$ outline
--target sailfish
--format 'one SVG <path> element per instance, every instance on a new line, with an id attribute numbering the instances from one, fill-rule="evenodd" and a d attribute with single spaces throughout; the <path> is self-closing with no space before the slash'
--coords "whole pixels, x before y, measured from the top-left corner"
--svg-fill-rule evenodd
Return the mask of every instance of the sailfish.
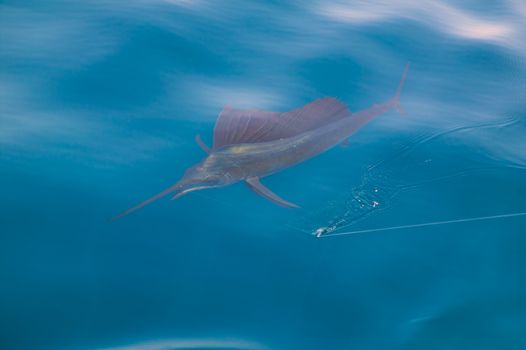
<path id="1" fill-rule="evenodd" d="M 187 169 L 183 177 L 172 186 L 134 206 L 112 219 L 118 219 L 162 197 L 173 194 L 172 200 L 194 191 L 227 186 L 242 181 L 254 192 L 280 206 L 290 208 L 298 208 L 298 206 L 280 197 L 261 183 L 260 179 L 278 172 L 309 159 L 347 141 L 350 136 L 371 120 L 393 109 L 403 112 L 400 105 L 400 96 L 409 68 L 407 63 L 394 95 L 383 103 L 375 104 L 366 109 L 353 113 L 340 101 L 331 97 L 320 98 L 299 108 L 286 112 L 275 112 L 255 109 L 243 110 L 226 107 L 220 114 L 214 127 L 212 148 L 205 144 L 198 134 L 195 138 L 197 143 L 207 155 L 202 161 Z"/>

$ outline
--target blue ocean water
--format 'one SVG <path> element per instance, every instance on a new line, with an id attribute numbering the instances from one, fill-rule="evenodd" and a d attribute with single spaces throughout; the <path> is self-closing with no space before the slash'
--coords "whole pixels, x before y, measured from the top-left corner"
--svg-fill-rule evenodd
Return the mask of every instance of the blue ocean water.
<path id="1" fill-rule="evenodd" d="M 191 0 L 69 1 L 1 1 L 0 7 L 0 349 L 142 350 L 203 349 L 526 349 L 526 216 L 515 216 L 352 234 L 341 233 L 526 212 L 526 4 L 523 0 L 489 1 L 268 1 L 264 2 Z M 224 106 L 282 111 L 294 109 L 323 96 L 334 96 L 356 112 L 392 96 L 407 61 L 412 65 L 402 94 L 403 116 L 392 111 L 369 123 L 350 138 L 351 142 L 262 181 L 275 192 L 302 207 L 294 210 L 281 208 L 252 193 L 243 184 L 191 193 L 173 202 L 165 198 L 110 224 L 108 219 L 176 182 L 187 169 L 205 156 L 193 139 L 199 133 L 210 145 L 215 120 Z M 312 232 L 326 233 L 317 239 Z"/>

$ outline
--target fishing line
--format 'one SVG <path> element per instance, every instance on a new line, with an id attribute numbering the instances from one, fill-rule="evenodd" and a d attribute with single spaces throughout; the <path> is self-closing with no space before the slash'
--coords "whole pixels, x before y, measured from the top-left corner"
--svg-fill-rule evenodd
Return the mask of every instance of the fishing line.
<path id="1" fill-rule="evenodd" d="M 409 184 L 397 183 L 393 180 L 393 174 L 389 175 L 386 168 L 391 168 L 395 162 L 400 162 L 401 158 L 406 157 L 423 145 L 443 137 L 457 133 L 472 130 L 488 128 L 501 128 L 513 126 L 520 121 L 514 117 L 503 121 L 484 123 L 468 126 L 460 126 L 429 135 L 423 134 L 419 135 L 413 140 L 404 146 L 392 156 L 384 159 L 368 167 L 364 175 L 360 186 L 353 188 L 351 200 L 346 201 L 346 209 L 344 213 L 332 218 L 326 227 L 322 227 L 310 232 L 315 235 L 326 235 L 334 231 L 341 231 L 370 215 L 374 213 L 388 208 L 388 201 L 403 192 L 420 186 L 473 172 L 502 167 L 476 167 L 451 174 L 447 174 L 429 179 L 417 181 Z M 404 172 L 410 172 L 409 168 L 415 162 L 411 162 L 397 170 Z M 516 166 L 508 165 L 507 167 L 516 168 Z"/>
<path id="2" fill-rule="evenodd" d="M 434 140 L 454 133 L 476 129 L 492 128 L 496 127 L 501 128 L 511 126 L 520 122 L 520 119 L 513 117 L 503 121 L 488 123 L 483 123 L 475 125 L 461 126 L 439 132 L 429 135 L 423 134 L 416 137 L 410 144 L 403 146 L 401 150 L 396 154 L 381 160 L 376 163 L 369 166 L 366 170 L 371 171 L 380 166 L 398 159 L 402 156 L 410 153 L 417 148 L 417 147 Z"/>
<path id="3" fill-rule="evenodd" d="M 477 217 L 461 219 L 431 222 L 425 223 L 405 225 L 370 229 L 352 231 L 336 233 L 325 235 L 320 234 L 316 236 L 319 238 L 326 237 L 347 235 L 385 231 L 405 229 L 441 225 L 459 223 L 489 220 L 507 218 L 523 216 L 526 216 L 526 212 L 521 212 L 517 213 L 505 214 L 498 215 Z"/>

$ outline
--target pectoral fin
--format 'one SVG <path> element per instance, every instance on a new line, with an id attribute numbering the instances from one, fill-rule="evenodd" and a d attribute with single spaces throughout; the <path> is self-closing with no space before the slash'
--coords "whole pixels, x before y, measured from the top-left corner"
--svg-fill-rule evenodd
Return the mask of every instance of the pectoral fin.
<path id="1" fill-rule="evenodd" d="M 199 134 L 198 133 L 195 137 L 195 139 L 197 143 L 203 151 L 207 153 L 208 154 L 210 154 L 211 150 L 209 146 L 205 144 L 205 143 L 201 138 Z"/>
<path id="2" fill-rule="evenodd" d="M 281 198 L 267 188 L 260 182 L 258 177 L 252 177 L 245 180 L 245 182 L 249 188 L 258 194 L 278 205 L 288 208 L 300 208 L 295 204 L 287 201 Z"/>

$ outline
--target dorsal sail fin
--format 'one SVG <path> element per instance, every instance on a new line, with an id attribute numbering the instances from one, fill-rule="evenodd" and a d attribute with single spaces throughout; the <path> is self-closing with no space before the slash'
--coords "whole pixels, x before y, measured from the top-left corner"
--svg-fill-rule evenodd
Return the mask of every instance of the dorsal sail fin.
<path id="1" fill-rule="evenodd" d="M 351 113 L 347 107 L 339 101 L 333 98 L 326 97 L 314 101 L 300 108 L 287 112 L 275 112 L 260 110 L 239 110 L 226 107 L 220 114 L 214 129 L 214 133 L 213 150 L 226 145 L 248 143 L 257 143 L 292 137 L 310 130 L 315 129 L 349 116 Z"/>

